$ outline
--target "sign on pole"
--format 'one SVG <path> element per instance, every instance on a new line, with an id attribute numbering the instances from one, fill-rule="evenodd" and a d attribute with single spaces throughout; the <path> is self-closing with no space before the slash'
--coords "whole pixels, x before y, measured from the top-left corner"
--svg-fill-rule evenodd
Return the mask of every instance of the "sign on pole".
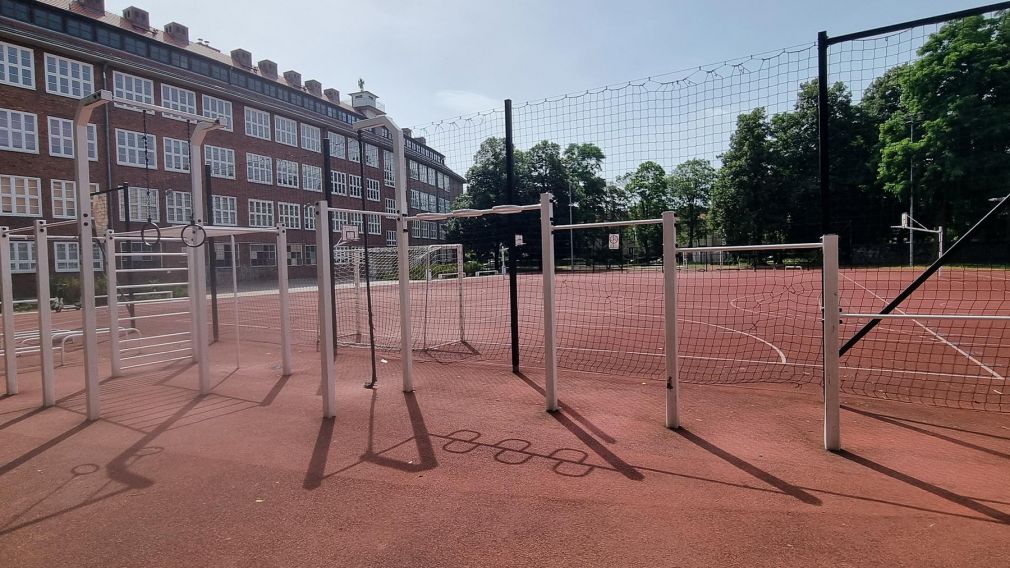
<path id="1" fill-rule="evenodd" d="M 609 236 L 609 250 L 618 250 L 620 247 L 620 235 L 616 233 L 610 233 Z"/>
<path id="2" fill-rule="evenodd" d="M 521 246 L 524 244 L 523 235 L 519 234 L 515 234 L 515 245 L 517 246 Z"/>

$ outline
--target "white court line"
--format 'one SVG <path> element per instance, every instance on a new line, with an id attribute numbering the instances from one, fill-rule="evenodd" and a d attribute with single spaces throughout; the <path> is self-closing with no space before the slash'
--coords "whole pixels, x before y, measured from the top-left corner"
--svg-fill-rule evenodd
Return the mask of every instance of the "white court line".
<path id="1" fill-rule="evenodd" d="M 727 331 L 740 334 L 756 340 L 772 348 L 778 355 L 781 363 L 785 364 L 787 359 L 783 351 L 773 344 L 767 341 L 762 338 L 752 334 L 731 328 L 719 325 L 701 321 L 678 318 L 678 321 L 682 321 L 695 324 L 706 325 Z"/>
<path id="2" fill-rule="evenodd" d="M 974 357 L 927 326 L 916 320 L 913 320 L 914 323 L 970 360 L 992 375 L 998 380 L 1004 381 L 1006 379 L 991 368 Z M 883 298 L 861 284 L 844 274 L 840 274 L 845 278 L 856 285 L 883 302 L 886 306 L 888 302 Z M 905 314 L 905 311 L 895 307 L 895 311 Z"/>

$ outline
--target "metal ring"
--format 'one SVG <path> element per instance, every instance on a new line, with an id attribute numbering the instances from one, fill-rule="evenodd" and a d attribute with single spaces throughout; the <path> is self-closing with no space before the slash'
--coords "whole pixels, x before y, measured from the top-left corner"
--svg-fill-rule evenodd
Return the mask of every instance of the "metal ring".
<path id="1" fill-rule="evenodd" d="M 145 223 L 140 232 L 141 240 L 143 244 L 152 247 L 160 243 L 161 237 L 161 231 L 159 226 L 153 222 L 149 221 Z M 151 230 L 154 232 L 154 239 L 149 241 L 148 234 Z"/>
<path id="2" fill-rule="evenodd" d="M 191 223 L 182 229 L 180 235 L 182 242 L 187 246 L 191 248 L 197 248 L 204 245 L 207 239 L 207 233 L 203 226 L 195 223 Z"/>

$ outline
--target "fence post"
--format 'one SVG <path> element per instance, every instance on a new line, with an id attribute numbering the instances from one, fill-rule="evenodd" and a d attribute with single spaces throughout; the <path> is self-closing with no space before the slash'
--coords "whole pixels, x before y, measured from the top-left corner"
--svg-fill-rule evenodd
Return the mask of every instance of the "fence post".
<path id="1" fill-rule="evenodd" d="M 109 316 L 109 335 L 111 355 L 111 377 L 117 377 L 121 375 L 121 349 L 119 333 L 120 333 L 118 311 L 118 285 L 116 252 L 114 232 L 111 228 L 106 231 L 105 249 L 106 267 L 107 308 Z"/>
<path id="2" fill-rule="evenodd" d="M 667 211 L 662 214 L 663 240 L 663 257 L 665 348 L 665 358 L 667 375 L 666 390 L 666 413 L 665 424 L 667 428 L 675 429 L 680 427 L 679 404 L 679 389 L 676 310 L 677 261 L 675 215 L 674 211 Z"/>
<path id="3" fill-rule="evenodd" d="M 818 35 L 817 47 L 818 51 L 818 107 L 819 187 L 821 200 L 822 234 L 828 234 L 831 229 L 830 174 L 830 132 L 829 123 L 830 113 L 828 93 L 828 37 L 826 31 L 821 31 Z"/>
<path id="4" fill-rule="evenodd" d="M 510 329 L 512 368 L 512 373 L 518 373 L 520 364 L 518 316 L 518 300 L 517 259 L 514 231 L 516 223 L 509 217 L 507 222 L 512 234 L 507 235 L 508 249 L 508 265 L 507 269 L 509 281 L 510 305 Z M 505 99 L 505 108 L 506 196 L 508 204 L 515 204 L 514 150 L 512 104 L 511 99 Z"/>
<path id="5" fill-rule="evenodd" d="M 45 220 L 36 220 L 34 224 L 35 229 L 36 261 L 36 282 L 38 309 L 39 335 L 39 343 L 43 397 L 43 407 L 53 406 L 55 402 L 54 370 L 52 336 L 52 318 L 50 302 L 50 285 L 48 241 L 46 224 Z M 82 273 L 86 267 L 80 266 Z"/>
<path id="6" fill-rule="evenodd" d="M 333 285 L 330 264 L 332 260 L 332 252 L 328 255 L 330 262 L 319 262 L 320 258 L 317 252 L 317 277 L 318 319 L 321 330 L 320 345 L 321 367 L 321 384 L 324 418 L 331 418 L 335 416 L 335 376 L 334 359 L 335 355 L 334 340 L 335 330 L 333 320 L 334 307 L 331 292 Z M 330 247 L 329 207 L 325 200 L 320 200 L 316 207 L 316 251 L 329 251 Z"/>
<path id="7" fill-rule="evenodd" d="M 454 245 L 456 251 L 457 263 L 458 293 L 459 325 L 460 334 L 459 338 L 461 342 L 465 342 L 465 323 L 464 300 L 464 290 L 465 268 L 463 254 L 463 248 L 461 244 Z"/>
<path id="8" fill-rule="evenodd" d="M 841 450 L 840 433 L 839 400 L 839 323 L 840 319 L 839 302 L 839 282 L 838 235 L 829 234 L 822 237 L 823 253 L 822 279 L 823 283 L 823 363 L 824 411 L 824 448 L 831 451 Z"/>
<path id="9" fill-rule="evenodd" d="M 10 258 L 10 240 L 7 226 L 2 226 L 0 230 L 0 280 L 0 302 L 2 302 L 4 346 L 6 394 L 13 395 L 18 393 L 17 377 L 15 313 L 13 305 L 12 276 Z"/>
<path id="10" fill-rule="evenodd" d="M 281 336 L 282 376 L 289 376 L 291 372 L 291 361 L 292 357 L 291 340 L 290 311 L 288 289 L 288 260 L 286 228 L 278 223 L 277 228 L 276 246 L 278 251 L 277 262 Z"/>
<path id="11" fill-rule="evenodd" d="M 543 327 L 545 354 L 544 358 L 545 370 L 545 406 L 548 413 L 558 410 L 556 345 L 555 346 L 554 249 L 552 220 L 553 214 L 553 195 L 546 192 L 541 194 L 540 199 L 542 254 L 544 319 Z"/>

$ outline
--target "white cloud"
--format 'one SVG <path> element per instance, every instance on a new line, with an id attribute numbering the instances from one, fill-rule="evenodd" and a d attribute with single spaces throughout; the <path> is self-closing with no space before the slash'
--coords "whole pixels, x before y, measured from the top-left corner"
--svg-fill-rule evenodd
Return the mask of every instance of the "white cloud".
<path id="1" fill-rule="evenodd" d="M 445 108 L 452 114 L 458 114 L 462 115 L 485 111 L 503 106 L 504 102 L 479 93 L 463 90 L 440 90 L 435 93 L 435 98 L 438 104 Z"/>

